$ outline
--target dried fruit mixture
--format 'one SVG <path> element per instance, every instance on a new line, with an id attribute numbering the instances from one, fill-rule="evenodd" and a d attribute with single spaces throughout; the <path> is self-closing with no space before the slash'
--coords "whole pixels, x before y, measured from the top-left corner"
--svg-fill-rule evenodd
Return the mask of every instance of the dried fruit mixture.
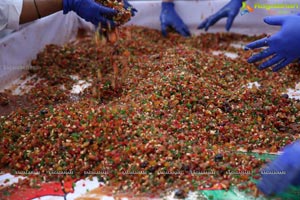
<path id="1" fill-rule="evenodd" d="M 100 3 L 105 6 L 116 9 L 118 11 L 117 15 L 113 18 L 114 22 L 118 25 L 121 25 L 125 23 L 130 20 L 131 16 L 131 12 L 130 8 L 126 9 L 125 7 L 124 9 L 124 4 L 123 0 L 96 0 L 96 2 Z"/>
<path id="2" fill-rule="evenodd" d="M 136 194 L 145 193 L 161 194 L 171 189 L 179 188 L 182 193 L 189 191 L 220 186 L 225 190 L 234 185 L 240 189 L 255 190 L 255 184 L 249 180 L 259 178 L 259 170 L 267 161 L 241 151 L 278 152 L 281 148 L 299 138 L 300 102 L 289 99 L 285 92 L 288 87 L 293 87 L 299 79 L 300 72 L 298 66 L 291 65 L 278 73 L 274 73 L 269 70 L 260 71 L 245 61 L 252 54 L 231 46 L 232 43 L 249 42 L 263 36 L 253 37 L 237 34 L 219 33 L 215 34 L 209 33 L 187 38 L 171 33 L 168 38 L 163 38 L 159 31 L 141 27 L 123 27 L 120 31 L 118 41 L 114 43 L 100 44 L 90 37 L 62 46 L 48 45 L 31 64 L 38 67 L 29 71 L 28 76 L 35 76 L 27 85 L 33 88 L 25 95 L 32 103 L 32 107 L 23 107 L 0 119 L 0 129 L 1 139 L 0 148 L 1 170 L 13 173 L 20 170 L 39 172 L 36 178 L 47 181 L 61 179 L 86 177 L 87 172 L 108 172 L 98 176 L 109 185 L 115 187 L 117 192 L 132 191 Z M 74 75 L 92 85 L 77 95 L 70 92 L 76 80 Z M 238 59 L 231 59 L 222 54 L 214 56 L 213 51 L 228 51 L 238 54 Z M 73 171 L 72 175 L 51 175 L 48 171 Z M 247 84 L 257 81 L 261 87 L 247 88 Z M 230 172 L 242 172 L 235 174 Z"/>

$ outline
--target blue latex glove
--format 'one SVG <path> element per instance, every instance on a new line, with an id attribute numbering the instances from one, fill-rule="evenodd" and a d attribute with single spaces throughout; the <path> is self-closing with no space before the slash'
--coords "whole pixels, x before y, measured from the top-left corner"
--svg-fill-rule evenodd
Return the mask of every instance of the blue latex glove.
<path id="1" fill-rule="evenodd" d="M 274 72 L 279 70 L 300 57 L 300 15 L 287 15 L 285 16 L 276 16 L 266 17 L 264 20 L 265 23 L 272 25 L 278 25 L 282 26 L 280 31 L 270 37 L 268 37 L 258 40 L 246 45 L 245 50 L 259 48 L 265 46 L 270 46 L 266 49 L 261 52 L 261 53 L 254 55 L 248 59 L 248 63 L 253 63 L 264 59 L 270 56 L 273 56 L 271 58 L 260 65 L 259 68 L 261 70 L 271 66 L 276 65 L 272 68 Z"/>
<path id="2" fill-rule="evenodd" d="M 123 0 L 124 4 L 124 8 L 127 10 L 130 9 L 132 17 L 133 16 L 135 16 L 135 13 L 138 12 L 137 9 L 134 8 L 128 1 L 129 0 Z"/>
<path id="3" fill-rule="evenodd" d="M 198 29 L 203 29 L 204 27 L 206 32 L 208 30 L 210 26 L 212 26 L 218 21 L 223 18 L 227 17 L 226 30 L 229 31 L 231 27 L 236 16 L 237 16 L 242 5 L 243 0 L 232 0 L 222 8 L 216 13 L 204 20 L 198 27 Z"/>
<path id="4" fill-rule="evenodd" d="M 97 3 L 93 0 L 63 0 L 63 13 L 66 14 L 70 11 L 74 11 L 76 13 L 81 17 L 87 21 L 92 23 L 96 26 L 100 25 L 101 23 L 101 27 L 109 27 L 113 28 L 115 25 L 112 19 L 113 16 L 117 14 L 117 11 L 113 9 L 104 6 L 98 3 Z"/>
<path id="5" fill-rule="evenodd" d="M 169 27 L 169 26 L 173 28 L 180 34 L 183 36 L 187 37 L 191 35 L 189 30 L 177 13 L 174 8 L 174 3 L 172 2 L 162 2 L 162 8 L 160 16 L 161 28 L 161 29 L 163 36 L 167 36 L 167 27 Z"/>
<path id="6" fill-rule="evenodd" d="M 282 154 L 261 171 L 262 175 L 262 179 L 257 185 L 260 191 L 267 195 L 271 195 L 276 194 L 282 192 L 286 189 L 291 185 L 300 185 L 300 140 L 299 140 L 285 147 Z M 285 174 L 266 174 L 268 173 L 277 172 L 285 172 Z"/>

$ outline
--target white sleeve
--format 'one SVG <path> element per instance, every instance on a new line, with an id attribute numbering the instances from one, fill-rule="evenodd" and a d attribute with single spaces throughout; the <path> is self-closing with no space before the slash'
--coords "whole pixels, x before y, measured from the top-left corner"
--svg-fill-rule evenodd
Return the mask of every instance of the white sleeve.
<path id="1" fill-rule="evenodd" d="M 1 0 L 0 3 L 0 31 L 4 30 L 5 29 L 10 29 L 17 30 L 19 26 L 20 17 L 22 9 L 23 4 L 23 0 Z"/>

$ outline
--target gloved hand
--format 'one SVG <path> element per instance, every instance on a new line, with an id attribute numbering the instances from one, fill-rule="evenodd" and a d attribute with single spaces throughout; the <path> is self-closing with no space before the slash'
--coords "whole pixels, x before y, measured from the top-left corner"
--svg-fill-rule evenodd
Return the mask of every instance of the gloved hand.
<path id="1" fill-rule="evenodd" d="M 271 25 L 278 25 L 282 26 L 280 31 L 270 37 L 268 37 L 258 40 L 246 45 L 245 50 L 259 48 L 265 46 L 270 46 L 266 49 L 261 52 L 261 53 L 254 55 L 248 59 L 248 63 L 253 63 L 264 59 L 270 56 L 273 56 L 271 58 L 260 65 L 259 68 L 261 70 L 271 66 L 276 65 L 272 68 L 274 72 L 279 70 L 300 57 L 300 15 L 287 15 L 285 16 L 272 16 L 264 18 L 264 22 Z"/>
<path id="2" fill-rule="evenodd" d="M 169 26 L 173 28 L 180 34 L 183 36 L 187 37 L 191 35 L 189 30 L 182 20 L 176 12 L 174 8 L 174 3 L 172 2 L 162 2 L 162 8 L 160 16 L 161 28 L 161 29 L 163 36 L 167 36 L 167 27 L 169 27 Z"/>
<path id="3" fill-rule="evenodd" d="M 242 5 L 243 0 L 232 0 L 222 8 L 216 13 L 212 15 L 203 21 L 198 27 L 198 29 L 203 29 L 204 27 L 206 32 L 208 30 L 210 26 L 213 26 L 216 22 L 225 17 L 229 18 L 227 19 L 226 30 L 229 31 L 236 16 L 237 16 Z"/>
<path id="4" fill-rule="evenodd" d="M 98 3 L 97 3 L 93 0 L 63 0 L 63 13 L 66 14 L 70 11 L 74 11 L 76 13 L 81 17 L 87 21 L 92 23 L 96 26 L 100 25 L 101 23 L 101 27 L 109 27 L 113 28 L 115 25 L 112 19 L 113 16 L 117 14 L 117 11 L 111 8 L 106 7 Z"/>
<path id="5" fill-rule="evenodd" d="M 128 1 L 129 0 L 123 0 L 124 4 L 124 8 L 127 10 L 130 9 L 132 17 L 133 16 L 135 16 L 135 13 L 138 12 L 137 9 L 134 8 Z"/>
<path id="6" fill-rule="evenodd" d="M 271 195 L 277 193 L 283 192 L 290 185 L 300 185 L 300 140 L 299 140 L 285 147 L 282 154 L 261 171 L 262 175 L 262 179 L 257 185 L 258 189 L 267 195 Z M 280 174 L 280 172 L 284 172 L 286 174 Z M 278 174 L 275 173 L 278 172 Z"/>

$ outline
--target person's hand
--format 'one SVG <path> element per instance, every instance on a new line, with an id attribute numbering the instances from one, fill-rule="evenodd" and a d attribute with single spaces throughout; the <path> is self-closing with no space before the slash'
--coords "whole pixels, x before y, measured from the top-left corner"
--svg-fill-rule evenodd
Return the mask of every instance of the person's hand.
<path id="1" fill-rule="evenodd" d="M 262 180 L 257 184 L 258 189 L 267 195 L 271 195 L 282 192 L 286 189 L 291 185 L 296 185 L 294 186 L 300 185 L 300 140 L 299 140 L 285 147 L 282 154 L 261 171 L 262 176 Z"/>
<path id="2" fill-rule="evenodd" d="M 166 38 L 167 34 L 167 28 L 170 27 L 174 28 L 178 33 L 185 37 L 187 37 L 191 35 L 189 30 L 182 20 L 176 12 L 174 8 L 174 3 L 172 2 L 162 2 L 162 8 L 160 16 L 161 28 L 162 33 Z"/>
<path id="3" fill-rule="evenodd" d="M 123 0 L 124 4 L 124 8 L 127 10 L 130 9 L 132 17 L 133 16 L 135 16 L 135 13 L 139 11 L 133 7 L 128 1 L 129 0 Z"/>
<path id="4" fill-rule="evenodd" d="M 246 45 L 245 50 L 253 49 L 258 48 L 265 46 L 269 47 L 258 54 L 254 55 L 248 59 L 248 63 L 253 63 L 264 59 L 270 56 L 273 56 L 258 67 L 261 70 L 269 67 L 274 65 L 276 65 L 272 68 L 274 72 L 279 70 L 300 57 L 300 15 L 288 15 L 286 16 L 272 16 L 264 18 L 264 22 L 271 25 L 277 25 L 282 26 L 280 31 L 270 37 L 263 38 Z"/>
<path id="5" fill-rule="evenodd" d="M 96 26 L 101 25 L 101 27 L 108 27 L 113 28 L 115 25 L 112 19 L 113 16 L 117 14 L 117 11 L 111 8 L 106 7 L 98 3 L 97 3 L 93 0 L 63 0 L 63 13 L 66 14 L 70 11 L 74 11 L 76 13 L 81 17 L 87 21 L 92 23 Z"/>
<path id="6" fill-rule="evenodd" d="M 212 26 L 218 21 L 223 18 L 227 17 L 226 30 L 229 31 L 236 16 L 237 16 L 242 5 L 242 1 L 244 0 L 232 0 L 222 8 L 216 13 L 212 15 L 203 21 L 198 27 L 198 29 L 203 29 L 204 27 L 206 32 L 208 30 L 210 26 Z"/>

